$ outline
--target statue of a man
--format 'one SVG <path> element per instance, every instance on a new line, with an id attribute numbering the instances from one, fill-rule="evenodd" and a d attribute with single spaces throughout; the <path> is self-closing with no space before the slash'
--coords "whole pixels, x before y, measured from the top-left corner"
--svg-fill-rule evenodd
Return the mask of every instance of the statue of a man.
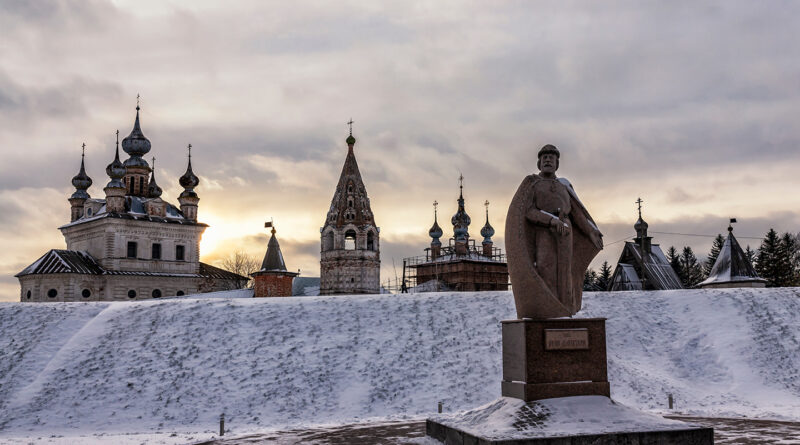
<path id="1" fill-rule="evenodd" d="M 572 316 L 580 310 L 584 274 L 590 262 L 602 248 L 602 235 L 586 209 L 578 198 L 571 184 L 565 178 L 557 178 L 555 173 L 559 166 L 560 154 L 557 147 L 547 144 L 538 153 L 538 167 L 541 172 L 526 177 L 518 189 L 509 208 L 506 224 L 505 238 L 509 270 L 518 318 L 542 319 Z"/>

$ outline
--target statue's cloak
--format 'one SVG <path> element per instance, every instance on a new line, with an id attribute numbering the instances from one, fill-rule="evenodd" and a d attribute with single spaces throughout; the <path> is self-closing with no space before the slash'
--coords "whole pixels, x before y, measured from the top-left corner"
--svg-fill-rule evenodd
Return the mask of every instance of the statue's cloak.
<path id="1" fill-rule="evenodd" d="M 588 227 L 597 230 L 596 225 L 586 209 L 577 197 L 571 184 L 565 178 L 558 178 L 559 182 L 565 186 L 569 192 L 571 207 L 570 215 L 572 234 L 572 256 L 570 264 L 571 290 L 563 302 L 537 272 L 535 261 L 537 250 L 535 232 L 551 229 L 539 226 L 528 220 L 526 216 L 533 202 L 534 184 L 543 179 L 536 174 L 525 177 L 514 196 L 510 205 L 506 221 L 505 240 L 508 266 L 517 312 L 518 318 L 542 319 L 572 316 L 580 310 L 582 301 L 582 290 L 584 275 L 590 263 L 600 250 L 580 227 Z M 576 223 L 578 217 L 584 220 Z"/>

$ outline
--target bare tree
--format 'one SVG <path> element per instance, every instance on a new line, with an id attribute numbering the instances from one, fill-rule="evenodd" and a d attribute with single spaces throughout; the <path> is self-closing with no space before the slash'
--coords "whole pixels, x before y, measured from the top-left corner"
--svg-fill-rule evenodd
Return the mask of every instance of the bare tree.
<path id="1" fill-rule="evenodd" d="M 228 256 L 228 257 L 221 260 L 220 265 L 221 268 L 233 273 L 250 278 L 247 281 L 237 282 L 238 288 L 253 288 L 253 280 L 250 274 L 259 270 L 260 265 L 257 259 L 253 256 L 249 255 L 242 251 L 236 251 Z"/>

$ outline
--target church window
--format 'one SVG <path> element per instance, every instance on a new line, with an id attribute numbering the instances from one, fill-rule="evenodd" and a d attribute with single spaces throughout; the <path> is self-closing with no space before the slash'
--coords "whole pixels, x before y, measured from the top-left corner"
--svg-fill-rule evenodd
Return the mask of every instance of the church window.
<path id="1" fill-rule="evenodd" d="M 374 237 L 373 232 L 369 232 L 367 236 L 367 249 L 370 250 L 375 250 L 374 239 Z"/>
<path id="2" fill-rule="evenodd" d="M 159 243 L 153 243 L 152 246 L 152 259 L 161 259 L 161 244 Z"/>
<path id="3" fill-rule="evenodd" d="M 163 295 L 162 294 L 160 289 L 154 289 L 152 292 L 152 297 L 155 298 L 159 298 Z"/>
<path id="4" fill-rule="evenodd" d="M 129 194 L 132 195 L 134 194 L 134 184 L 133 177 L 129 177 L 127 178 L 128 184 Z"/>
<path id="5" fill-rule="evenodd" d="M 56 298 L 56 297 L 58 293 L 56 289 L 49 289 L 47 294 L 49 298 Z"/>
<path id="6" fill-rule="evenodd" d="M 88 289 L 83 289 L 81 293 L 82 297 L 85 298 L 90 298 L 91 296 L 91 291 Z"/>
<path id="7" fill-rule="evenodd" d="M 131 241 L 130 240 L 127 244 L 127 257 L 130 258 L 137 258 L 137 242 Z"/>
<path id="8" fill-rule="evenodd" d="M 352 208 L 353 206 L 353 201 L 352 199 L 348 199 L 348 208 Z"/>
<path id="9" fill-rule="evenodd" d="M 87 216 L 92 216 L 92 208 L 90 207 L 86 209 L 86 212 Z"/>
<path id="10" fill-rule="evenodd" d="M 176 247 L 175 254 L 176 261 L 184 261 L 185 259 L 185 246 L 181 245 L 177 245 Z"/>
<path id="11" fill-rule="evenodd" d="M 353 191 L 353 186 L 354 185 L 350 184 L 348 186 L 348 193 L 352 193 Z"/>
<path id="12" fill-rule="evenodd" d="M 180 290 L 182 291 L 178 291 L 176 294 L 177 296 L 181 296 L 185 295 L 184 291 Z"/>
<path id="13" fill-rule="evenodd" d="M 31 299 L 31 296 L 32 294 L 30 290 L 28 290 L 26 294 L 27 299 Z"/>
<path id="14" fill-rule="evenodd" d="M 356 246 L 356 232 L 353 230 L 348 230 L 345 234 L 345 250 L 355 250 Z"/>
<path id="15" fill-rule="evenodd" d="M 135 290 L 129 290 L 127 296 L 132 299 L 135 298 L 137 294 Z"/>

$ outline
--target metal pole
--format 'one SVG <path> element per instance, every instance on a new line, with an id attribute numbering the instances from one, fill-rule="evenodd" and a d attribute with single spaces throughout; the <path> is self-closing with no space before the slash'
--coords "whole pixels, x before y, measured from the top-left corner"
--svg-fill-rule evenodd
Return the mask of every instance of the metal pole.
<path id="1" fill-rule="evenodd" d="M 220 416 L 220 430 L 219 435 L 222 436 L 224 435 L 224 425 L 225 419 L 224 414 L 223 412 Z"/>
<path id="2" fill-rule="evenodd" d="M 443 402 L 439 401 L 438 404 L 438 413 L 442 413 L 443 411 Z"/>
<path id="3" fill-rule="evenodd" d="M 672 393 L 668 394 L 668 405 L 670 410 L 672 410 L 674 405 L 674 401 Z"/>

